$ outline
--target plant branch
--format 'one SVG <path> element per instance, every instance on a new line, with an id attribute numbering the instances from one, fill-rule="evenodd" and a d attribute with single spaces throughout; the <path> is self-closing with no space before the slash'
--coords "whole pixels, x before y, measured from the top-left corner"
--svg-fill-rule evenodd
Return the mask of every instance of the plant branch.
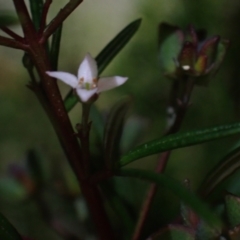
<path id="1" fill-rule="evenodd" d="M 24 50 L 24 51 L 28 50 L 28 46 L 24 44 L 13 39 L 8 38 L 6 37 L 0 36 L 0 45 L 12 48 Z"/>
<path id="2" fill-rule="evenodd" d="M 19 42 L 24 43 L 25 43 L 25 39 L 20 36 L 14 32 L 9 29 L 10 28 L 5 27 L 1 27 L 0 29 L 14 39 Z"/>
<path id="3" fill-rule="evenodd" d="M 52 0 L 46 0 L 45 4 L 44 2 L 44 6 L 43 8 L 41 20 L 39 32 L 39 35 L 43 35 L 41 34 L 43 33 L 46 26 L 46 22 L 47 16 L 48 11 L 52 2 Z"/>
<path id="4" fill-rule="evenodd" d="M 194 83 L 194 79 L 188 78 L 186 79 L 182 79 L 183 85 L 179 84 L 178 80 L 173 83 L 171 92 L 170 97 L 169 107 L 173 107 L 176 113 L 176 117 L 173 124 L 170 128 L 165 135 L 168 135 L 177 132 L 180 128 L 189 105 L 190 97 L 193 89 Z M 146 221 L 154 198 L 157 191 L 157 184 L 151 184 L 149 188 L 141 209 L 142 209 L 133 235 L 132 240 L 136 240 L 140 239 L 141 234 Z M 156 173 L 162 173 L 165 169 L 169 158 L 172 151 L 168 151 L 161 154 L 156 168 Z M 180 89 L 181 86 L 184 89 Z"/>
<path id="5" fill-rule="evenodd" d="M 65 6 L 64 8 L 60 10 L 60 11 L 57 15 L 50 23 L 44 33 L 40 41 L 42 43 L 46 42 L 47 39 L 56 31 L 59 26 L 78 6 L 83 0 L 70 0 Z"/>
<path id="6" fill-rule="evenodd" d="M 137 224 L 135 228 L 134 234 L 132 238 L 132 240 L 136 240 L 140 239 L 143 227 L 147 219 L 150 208 L 153 200 L 157 191 L 157 185 L 155 184 L 151 184 L 148 190 L 144 203 L 143 203 Z M 162 172 L 162 171 L 165 167 L 165 165 L 170 154 L 170 151 L 162 153 L 156 171 L 157 173 Z"/>
<path id="7" fill-rule="evenodd" d="M 33 39 L 36 40 L 36 34 L 34 26 L 29 14 L 26 6 L 24 0 L 13 0 L 14 5 L 18 15 L 26 40 L 30 40 L 30 38 L 33 42 Z"/>

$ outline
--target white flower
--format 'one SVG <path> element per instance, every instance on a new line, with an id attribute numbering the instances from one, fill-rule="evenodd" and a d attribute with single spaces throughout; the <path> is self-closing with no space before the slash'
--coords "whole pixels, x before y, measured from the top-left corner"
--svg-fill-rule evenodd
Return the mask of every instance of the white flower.
<path id="1" fill-rule="evenodd" d="M 128 78 L 126 77 L 115 76 L 111 77 L 106 77 L 98 79 L 98 71 L 96 62 L 94 58 L 93 59 L 89 53 L 87 53 L 84 59 L 81 63 L 79 67 L 77 76 L 70 73 L 58 71 L 47 71 L 46 73 L 50 76 L 58 79 L 75 89 L 82 102 L 87 102 L 95 93 L 99 93 L 116 87 L 121 85 L 126 82 Z"/>

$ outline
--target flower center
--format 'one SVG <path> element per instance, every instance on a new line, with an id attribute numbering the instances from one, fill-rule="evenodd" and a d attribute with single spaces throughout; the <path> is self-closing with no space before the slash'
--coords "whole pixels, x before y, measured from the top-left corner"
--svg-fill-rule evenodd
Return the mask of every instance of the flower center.
<path id="1" fill-rule="evenodd" d="M 96 78 L 91 80 L 93 81 L 91 82 L 86 82 L 85 83 L 84 78 L 80 78 L 78 82 L 78 84 L 80 87 L 80 88 L 84 89 L 89 90 L 93 89 L 97 87 L 97 80 Z"/>

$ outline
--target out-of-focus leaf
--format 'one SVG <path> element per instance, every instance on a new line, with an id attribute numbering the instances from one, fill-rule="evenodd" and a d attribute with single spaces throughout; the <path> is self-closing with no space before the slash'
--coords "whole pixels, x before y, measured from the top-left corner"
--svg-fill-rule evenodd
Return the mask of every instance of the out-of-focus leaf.
<path id="1" fill-rule="evenodd" d="M 141 19 L 139 19 L 134 21 L 127 26 L 111 41 L 109 43 L 98 55 L 96 58 L 96 61 L 98 66 L 99 76 L 112 60 L 122 49 L 129 41 L 134 35 L 138 29 L 141 23 Z M 75 105 L 78 101 L 78 98 L 74 95 L 72 91 L 70 91 L 67 95 L 64 101 L 65 106 L 68 112 L 69 111 L 75 106 Z"/>
<path id="2" fill-rule="evenodd" d="M 163 174 L 159 174 L 157 173 L 144 170 L 136 169 L 122 169 L 115 173 L 119 176 L 130 177 L 138 178 L 144 180 L 149 181 L 156 184 L 160 186 L 162 186 L 171 191 L 180 198 L 181 201 L 186 202 L 184 203 L 190 206 L 202 219 L 210 225 L 213 226 L 221 226 L 221 222 L 219 218 L 196 196 L 192 193 L 184 186 L 180 183 L 172 178 L 169 177 Z"/>
<path id="3" fill-rule="evenodd" d="M 196 240 L 215 240 L 219 239 L 221 232 L 221 228 L 218 226 L 211 226 L 204 221 L 201 221 L 198 225 L 198 227 L 196 231 Z"/>
<path id="4" fill-rule="evenodd" d="M 154 240 L 195 240 L 195 236 L 194 231 L 190 228 L 180 225 L 168 225 L 168 226 L 162 229 L 157 233 L 150 237 L 152 238 L 149 239 Z"/>
<path id="5" fill-rule="evenodd" d="M 62 25 L 63 27 L 62 23 L 55 32 L 52 37 L 52 39 L 50 51 L 50 58 L 52 69 L 53 70 L 57 70 L 58 66 L 58 62 L 60 47 L 61 38 L 62 30 Z"/>
<path id="6" fill-rule="evenodd" d="M 104 131 L 104 123 L 103 118 L 101 114 L 96 105 L 92 104 L 91 106 L 90 113 L 90 119 L 92 120 L 92 124 L 96 131 L 98 136 L 102 143 Z"/>
<path id="7" fill-rule="evenodd" d="M 225 56 L 230 43 L 229 40 L 223 39 L 221 39 L 217 47 L 216 55 L 214 63 L 214 69 L 213 74 L 216 73 L 216 72 L 219 68 Z"/>
<path id="8" fill-rule="evenodd" d="M 240 123 L 232 123 L 234 124 L 229 124 L 217 126 L 211 128 L 207 128 L 193 131 L 189 132 L 172 134 L 143 144 L 130 151 L 126 154 L 122 156 L 118 164 L 118 168 L 119 167 L 126 165 L 140 158 L 148 156 L 154 154 L 166 151 L 184 147 L 195 145 L 201 143 L 218 139 L 240 133 Z"/>
<path id="9" fill-rule="evenodd" d="M 16 203 L 24 200 L 28 197 L 28 193 L 24 186 L 17 181 L 11 178 L 4 178 L 0 180 L 0 199 L 4 201 Z"/>
<path id="10" fill-rule="evenodd" d="M 43 164 L 42 160 L 38 155 L 38 153 L 34 150 L 29 150 L 27 156 L 27 166 L 32 179 L 37 186 L 39 187 L 43 185 L 44 184 L 45 176 Z"/>
<path id="11" fill-rule="evenodd" d="M 18 19 L 14 13 L 9 13 L 4 11 L 0 11 L 0 27 L 4 27 L 16 24 L 19 22 Z"/>
<path id="12" fill-rule="evenodd" d="M 240 225 L 240 198 L 231 194 L 227 194 L 225 197 L 225 202 L 226 214 L 229 222 L 232 228 L 236 227 L 236 226 Z"/>
<path id="13" fill-rule="evenodd" d="M 214 189 L 228 178 L 234 174 L 240 167 L 240 146 L 238 146 L 238 147 L 225 156 L 217 165 L 207 176 L 200 189 L 200 191 L 204 196 L 208 196 Z"/>
<path id="14" fill-rule="evenodd" d="M 130 105 L 131 101 L 130 97 L 125 97 L 116 103 L 111 110 L 108 117 L 105 128 L 104 135 L 104 150 L 105 162 L 106 166 L 110 169 L 114 166 L 116 161 L 118 161 L 119 155 L 120 142 L 122 134 L 125 117 Z"/>
<path id="15" fill-rule="evenodd" d="M 22 240 L 22 238 L 15 228 L 12 225 L 0 212 L 0 239 L 5 240 Z"/>
<path id="16" fill-rule="evenodd" d="M 29 0 L 31 13 L 32 15 L 33 24 L 34 24 L 36 30 L 39 30 L 41 21 L 43 6 L 44 5 L 43 0 Z"/>
<path id="17" fill-rule="evenodd" d="M 104 181 L 106 182 L 101 183 L 101 188 L 109 204 L 113 210 L 116 214 L 120 221 L 120 224 L 122 224 L 125 230 L 125 236 L 132 233 L 132 231 L 134 227 L 134 220 L 129 211 L 128 207 L 123 200 L 119 195 L 114 187 L 114 184 L 111 184 L 113 183 L 108 181 L 108 182 Z"/>
<path id="18" fill-rule="evenodd" d="M 174 74 L 176 70 L 176 60 L 181 50 L 184 37 L 183 33 L 178 27 L 170 25 L 166 23 L 161 23 L 159 26 L 159 47 L 160 47 L 158 56 L 161 69 L 164 74 L 171 77 L 175 75 Z"/>
<path id="19" fill-rule="evenodd" d="M 121 148 L 123 152 L 129 151 L 136 143 L 141 136 L 144 132 L 145 131 L 148 124 L 148 123 L 147 119 L 145 119 L 139 116 L 134 116 L 127 119 L 124 127 L 123 132 L 121 144 Z"/>

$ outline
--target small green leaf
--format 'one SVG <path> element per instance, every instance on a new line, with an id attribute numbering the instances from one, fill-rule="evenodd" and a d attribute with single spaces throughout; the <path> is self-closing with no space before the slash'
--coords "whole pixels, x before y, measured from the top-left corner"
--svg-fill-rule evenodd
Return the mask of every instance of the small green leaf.
<path id="1" fill-rule="evenodd" d="M 127 154 L 123 155 L 118 164 L 119 167 L 126 165 L 140 158 L 148 156 L 154 154 L 166 151 L 184 147 L 190 146 L 217 139 L 229 136 L 240 133 L 240 122 L 236 123 L 217 126 L 211 128 L 207 128 L 193 131 L 189 132 L 172 134 L 143 144 L 128 152 Z"/>
<path id="2" fill-rule="evenodd" d="M 39 30 L 41 22 L 43 6 L 44 6 L 43 0 L 29 0 L 31 13 L 32 15 L 33 24 L 34 24 L 36 30 Z"/>
<path id="3" fill-rule="evenodd" d="M 230 224 L 232 228 L 236 227 L 236 226 L 240 225 L 240 198 L 231 194 L 229 194 L 225 196 L 225 205 L 227 217 Z"/>
<path id="4" fill-rule="evenodd" d="M 139 19 L 134 21 L 128 25 L 111 41 L 109 43 L 98 55 L 96 58 L 95 57 L 98 67 L 98 74 L 100 75 L 103 71 L 113 59 L 122 49 L 129 41 L 134 35 L 138 29 L 141 23 L 141 19 Z M 78 101 L 78 98 L 74 95 L 72 89 L 67 95 L 65 99 L 64 98 L 64 103 L 67 110 L 68 111 L 70 111 L 75 105 Z"/>
<path id="5" fill-rule="evenodd" d="M 162 229 L 157 233 L 150 237 L 152 238 L 149 239 L 154 240 L 195 240 L 194 231 L 190 228 L 180 225 L 168 225 L 168 226 Z"/>
<path id="6" fill-rule="evenodd" d="M 0 239 L 5 240 L 22 240 L 22 238 L 21 237 L 17 231 L 5 217 L 0 213 Z"/>
<path id="7" fill-rule="evenodd" d="M 105 162 L 106 166 L 111 170 L 114 165 L 117 160 L 118 162 L 119 152 L 119 147 L 122 134 L 125 117 L 130 105 L 131 101 L 130 97 L 125 97 L 116 103 L 111 110 L 108 117 L 105 128 L 104 135 L 104 144 Z"/>
<path id="8" fill-rule="evenodd" d="M 61 37 L 62 33 L 62 23 L 57 29 L 53 35 L 52 38 L 50 53 L 50 58 L 52 69 L 53 70 L 57 70 L 58 66 L 58 60 L 60 48 Z"/>
<path id="9" fill-rule="evenodd" d="M 14 13 L 12 13 L 4 11 L 0 11 L 0 27 L 4 27 L 16 24 L 18 23 L 18 19 Z"/>
<path id="10" fill-rule="evenodd" d="M 180 198 L 180 200 L 184 202 L 195 211 L 198 215 L 199 216 L 210 225 L 213 226 L 221 226 L 221 222 L 219 218 L 208 208 L 206 204 L 205 204 L 184 186 L 176 180 L 167 176 L 163 174 L 159 174 L 157 173 L 144 170 L 136 169 L 122 169 L 115 173 L 119 176 L 129 177 L 133 177 L 152 182 L 160 186 L 162 186 L 171 191 Z"/>

